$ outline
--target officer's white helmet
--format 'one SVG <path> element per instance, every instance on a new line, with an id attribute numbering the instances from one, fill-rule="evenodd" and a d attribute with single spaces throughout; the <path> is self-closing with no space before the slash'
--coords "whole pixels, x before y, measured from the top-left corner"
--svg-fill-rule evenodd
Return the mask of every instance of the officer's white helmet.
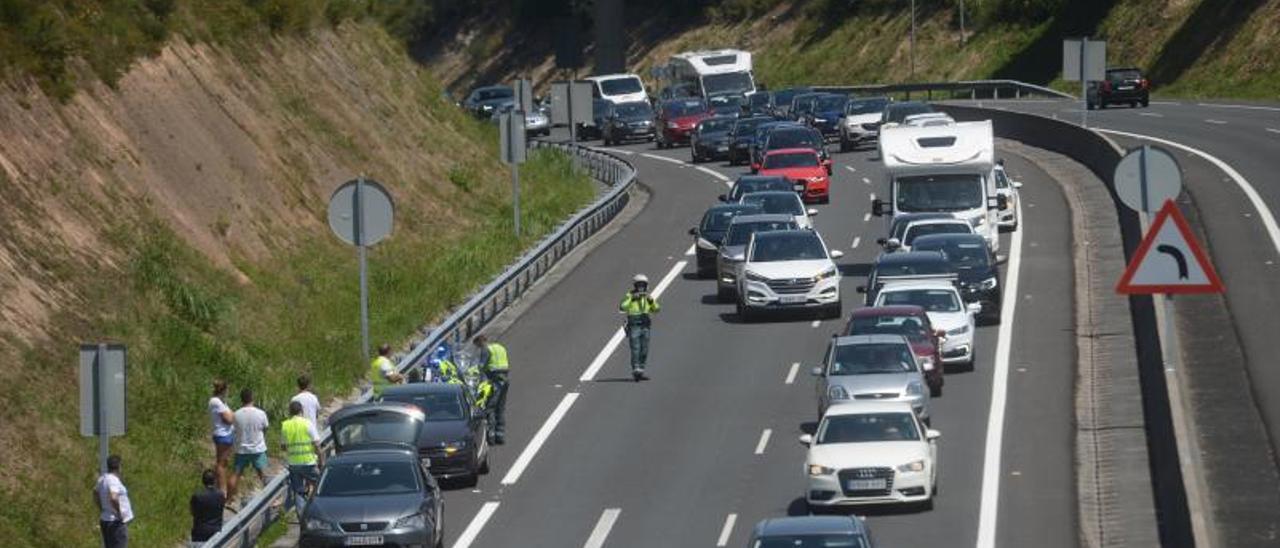
<path id="1" fill-rule="evenodd" d="M 641 283 L 648 284 L 649 280 L 647 276 L 643 274 L 636 274 L 633 278 L 633 283 Z"/>

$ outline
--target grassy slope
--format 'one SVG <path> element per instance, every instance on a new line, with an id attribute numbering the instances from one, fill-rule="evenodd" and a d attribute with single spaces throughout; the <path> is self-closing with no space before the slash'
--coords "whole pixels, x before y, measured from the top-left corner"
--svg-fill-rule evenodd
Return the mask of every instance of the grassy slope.
<path id="1" fill-rule="evenodd" d="M 23 443 L 0 453 L 12 476 L 0 484 L 0 533 L 6 546 L 92 546 L 95 516 L 88 490 L 96 471 L 96 442 L 78 437 L 73 341 L 117 339 L 129 344 L 129 434 L 113 441 L 112 450 L 122 455 L 138 521 L 131 534 L 139 546 L 164 546 L 184 537 L 190 524 L 185 501 L 211 458 L 204 407 L 209 379 L 222 376 L 234 387 L 254 387 L 263 406 L 278 424 L 298 373 L 311 372 L 322 397 L 345 396 L 366 368 L 360 359 L 354 251 L 336 241 L 320 221 L 289 234 L 267 255 L 231 252 L 235 266 L 247 281 L 217 266 L 150 210 L 149 197 L 118 195 L 107 201 L 81 191 L 72 179 L 63 198 L 97 222 L 93 227 L 109 246 L 105 254 L 121 259 L 104 264 L 68 255 L 42 230 L 38 213 L 27 218 L 3 217 L 7 245 L 29 261 L 15 266 L 73 293 L 76 306 L 54 310 L 45 328 L 48 339 L 30 340 L 4 332 L 0 344 L 7 356 L 0 365 L 0 411 Z M 418 157 L 403 166 L 447 166 L 403 175 L 392 151 L 366 151 L 315 104 L 345 101 L 344 97 L 307 97 L 306 82 L 289 81 L 244 61 L 249 87 L 269 90 L 301 129 L 291 146 L 408 179 L 387 181 L 403 195 L 428 197 L 428 203 L 400 201 L 395 235 L 370 252 L 371 334 L 375 341 L 400 341 L 456 304 L 593 195 L 592 183 L 571 170 L 565 157 L 537 154 L 523 170 L 525 239 L 513 240 L 506 174 L 496 163 L 496 136 L 492 126 L 470 120 L 442 99 L 440 86 L 427 72 L 416 69 L 399 44 L 375 25 L 359 25 L 340 33 L 358 66 L 389 67 L 404 77 L 386 81 L 378 96 L 393 99 L 378 116 L 396 121 L 377 126 L 383 132 L 415 132 L 419 141 Z M 306 38 L 270 41 L 263 54 L 307 51 Z M 303 164 L 261 183 L 273 185 L 316 176 Z M 15 192 L 22 181 L 9 180 L 0 170 L 0 187 Z M 126 203 L 136 215 L 112 215 Z M 276 192 L 311 196 L 282 185 Z M 111 161 L 88 156 L 89 166 Z M 322 219 L 323 203 L 311 208 Z"/>

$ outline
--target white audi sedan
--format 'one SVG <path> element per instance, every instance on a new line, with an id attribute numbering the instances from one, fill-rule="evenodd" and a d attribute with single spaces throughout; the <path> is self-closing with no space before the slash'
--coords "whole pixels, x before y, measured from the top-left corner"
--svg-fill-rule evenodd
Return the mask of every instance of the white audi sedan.
<path id="1" fill-rule="evenodd" d="M 810 508 L 875 504 L 918 504 L 930 510 L 937 483 L 937 440 L 941 434 L 925 427 L 907 402 L 859 401 L 832 405 L 821 420 L 814 435 L 801 435 L 800 442 L 809 447 L 804 470 L 807 488 L 804 496 Z"/>

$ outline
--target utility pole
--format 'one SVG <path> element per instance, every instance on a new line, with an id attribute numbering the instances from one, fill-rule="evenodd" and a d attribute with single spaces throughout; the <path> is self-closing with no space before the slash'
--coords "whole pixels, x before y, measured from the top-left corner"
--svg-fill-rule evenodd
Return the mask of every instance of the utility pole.
<path id="1" fill-rule="evenodd" d="M 910 42 L 909 52 L 910 58 L 910 76 L 912 81 L 914 82 L 916 77 L 915 62 L 916 25 L 916 4 L 915 0 L 911 0 L 911 11 L 910 15 L 911 19 Z"/>
<path id="2" fill-rule="evenodd" d="M 966 44 L 967 39 L 966 35 L 965 22 L 965 4 L 964 0 L 959 0 L 960 8 L 960 23 L 961 41 L 960 39 L 962 45 Z"/>

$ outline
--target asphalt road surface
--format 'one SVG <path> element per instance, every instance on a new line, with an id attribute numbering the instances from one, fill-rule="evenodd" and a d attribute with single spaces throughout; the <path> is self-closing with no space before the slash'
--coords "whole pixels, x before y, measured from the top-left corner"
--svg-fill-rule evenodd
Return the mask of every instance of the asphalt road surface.
<path id="1" fill-rule="evenodd" d="M 632 222 L 599 246 L 498 337 L 511 350 L 512 388 L 508 406 L 508 440 L 491 455 L 491 471 L 475 489 L 457 488 L 445 492 L 447 544 L 454 547 L 651 547 L 744 546 L 755 522 L 768 517 L 804 514 L 804 449 L 796 439 L 815 425 L 814 379 L 808 374 L 843 321 L 795 316 L 742 325 L 732 306 L 715 301 L 715 281 L 695 279 L 688 230 L 742 168 L 715 163 L 690 166 L 688 148 L 659 151 L 647 143 L 616 148 L 636 166 L 652 198 Z M 1076 546 L 1077 536 L 1072 418 L 1075 352 L 1072 337 L 1072 272 L 1069 212 L 1059 186 L 1024 158 L 1001 152 L 1013 177 L 1022 182 L 1022 230 L 1003 236 L 1000 254 L 1009 256 L 1006 286 L 1006 324 L 979 327 L 976 370 L 946 376 L 945 394 L 933 403 L 933 427 L 941 431 L 939 493 L 932 511 L 910 512 L 886 508 L 861 509 L 881 546 L 981 546 L 980 533 L 999 546 Z M 861 284 L 885 228 L 884 220 L 868 216 L 871 194 L 887 195 L 883 173 L 874 150 L 836 154 L 831 205 L 817 206 L 816 226 L 831 248 L 844 250 L 842 291 L 846 314 L 862 301 L 853 288 Z M 618 303 L 635 272 L 645 272 L 661 292 L 650 355 L 650 382 L 630 382 L 626 342 L 620 345 Z M 1007 291 L 1016 275 L 1017 294 Z"/>

